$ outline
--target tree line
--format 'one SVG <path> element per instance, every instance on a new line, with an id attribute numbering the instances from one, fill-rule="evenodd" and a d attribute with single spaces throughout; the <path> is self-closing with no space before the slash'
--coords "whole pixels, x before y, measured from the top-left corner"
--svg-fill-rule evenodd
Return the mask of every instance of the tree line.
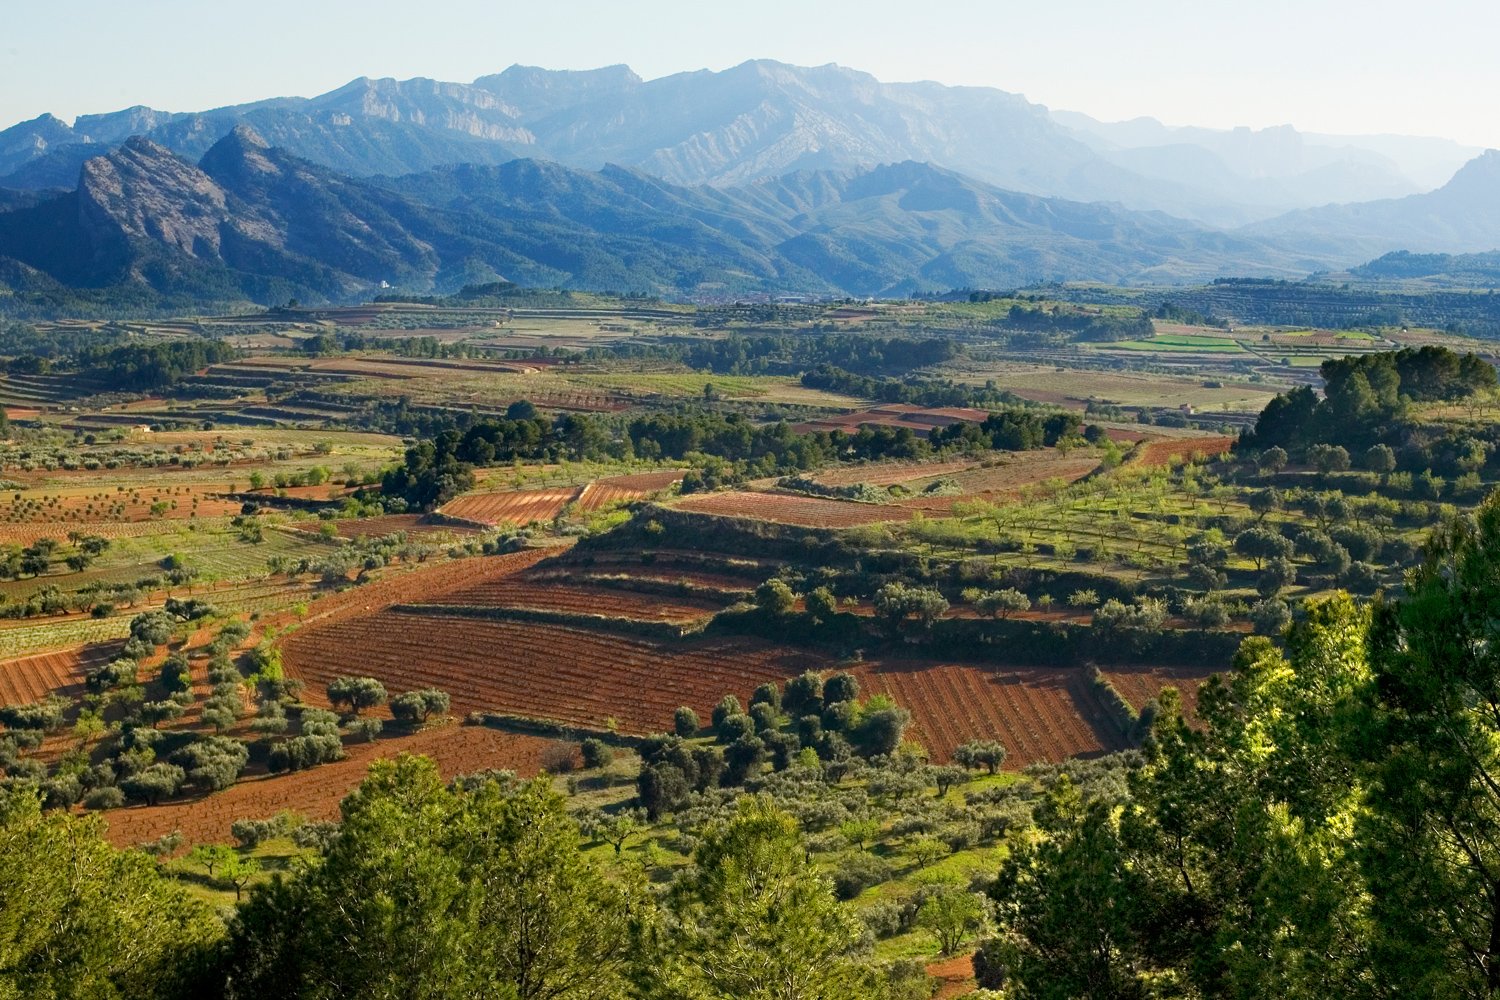
<path id="1" fill-rule="evenodd" d="M 1326 383 L 1322 400 L 1310 387 L 1301 386 L 1275 397 L 1264 407 L 1253 429 L 1242 437 L 1242 445 L 1253 448 L 1301 449 L 1319 443 L 1361 448 L 1381 444 L 1400 445 L 1410 404 L 1458 400 L 1496 389 L 1496 368 L 1473 353 L 1460 354 L 1440 346 L 1426 347 L 1326 360 L 1319 369 Z"/>
<path id="2" fill-rule="evenodd" d="M 525 401 L 511 405 L 505 417 L 472 422 L 465 430 L 447 429 L 407 450 L 402 464 L 385 472 L 380 491 L 387 497 L 402 497 L 410 507 L 431 508 L 472 487 L 474 468 L 513 462 L 636 458 L 690 462 L 696 467 L 683 482 L 686 490 L 717 486 L 747 478 L 785 475 L 840 461 L 913 458 L 950 448 L 1025 450 L 1050 446 L 1080 429 L 1077 415 L 1020 409 L 991 413 L 982 423 L 956 425 L 935 431 L 924 441 L 908 427 L 863 427 L 854 432 L 799 432 L 783 421 L 761 425 L 741 414 L 686 407 L 637 416 L 618 429 L 596 417 L 572 414 L 550 418 Z"/>

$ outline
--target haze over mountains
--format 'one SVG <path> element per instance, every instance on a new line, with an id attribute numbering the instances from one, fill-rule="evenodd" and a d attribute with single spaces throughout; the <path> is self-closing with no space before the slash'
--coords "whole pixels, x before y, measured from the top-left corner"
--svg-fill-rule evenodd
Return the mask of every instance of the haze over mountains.
<path id="1" fill-rule="evenodd" d="M 131 109 L 64 122 L 47 116 L 0 131 L 0 243 L 0 282 L 94 287 L 124 282 L 202 294 L 357 296 L 382 283 L 411 290 L 447 289 L 469 280 L 509 280 L 695 295 L 785 291 L 873 295 L 976 284 L 997 287 L 1042 280 L 1175 281 L 1238 273 L 1287 276 L 1348 267 L 1389 251 L 1467 252 L 1500 247 L 1500 156 L 1433 139 L 1316 137 L 1287 128 L 1258 131 L 1170 128 L 1148 119 L 1112 124 L 1049 110 L 1001 90 L 884 83 L 854 70 L 755 61 L 718 73 L 703 71 L 645 81 L 623 66 L 577 73 L 515 67 L 469 84 L 361 79 L 314 99 L 279 98 L 197 114 Z"/>

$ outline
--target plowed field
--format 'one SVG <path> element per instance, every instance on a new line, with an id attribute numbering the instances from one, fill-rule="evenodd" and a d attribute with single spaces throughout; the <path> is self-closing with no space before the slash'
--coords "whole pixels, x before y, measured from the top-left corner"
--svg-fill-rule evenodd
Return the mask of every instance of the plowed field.
<path id="1" fill-rule="evenodd" d="M 578 507 L 585 511 L 593 511 L 611 503 L 641 499 L 653 493 L 667 489 L 683 478 L 683 470 L 666 470 L 658 472 L 645 473 L 600 479 L 584 487 L 577 499 Z"/>
<path id="2" fill-rule="evenodd" d="M 437 599 L 450 591 L 521 571 L 563 550 L 559 548 L 538 548 L 498 556 L 469 558 L 429 564 L 406 570 L 390 571 L 379 580 L 322 597 L 311 603 L 303 620 L 307 624 L 332 620 L 386 608 L 393 604 Z"/>
<path id="3" fill-rule="evenodd" d="M 773 522 L 800 526 L 839 528 L 886 521 L 909 520 L 913 512 L 903 507 L 851 502 L 810 496 L 737 491 L 694 495 L 674 504 L 677 509 L 689 512 Z"/>
<path id="4" fill-rule="evenodd" d="M 756 685 L 822 666 L 816 657 L 752 640 L 706 640 L 670 643 L 547 624 L 404 615 L 389 611 L 336 621 L 297 631 L 282 641 L 287 672 L 304 680 L 308 699 L 319 699 L 328 681 L 339 675 L 362 674 L 377 677 L 392 692 L 432 685 L 451 693 L 454 714 L 480 709 L 601 728 L 613 718 L 622 732 L 638 734 L 668 729 L 677 706 L 689 704 L 706 719 L 713 704 L 729 692 L 746 699 Z"/>
<path id="5" fill-rule="evenodd" d="M 1016 768 L 1040 761 L 1055 761 L 1081 754 L 1094 754 L 1120 748 L 1092 701 L 1079 695 L 1082 672 L 1066 669 L 987 667 L 945 664 L 887 662 L 859 666 L 854 671 L 866 693 L 886 693 L 913 713 L 911 734 L 937 758 L 946 759 L 956 746 L 973 739 L 997 739 L 1008 749 L 1007 768 Z"/>
<path id="6" fill-rule="evenodd" d="M 93 643 L 76 649 L 58 651 L 11 659 L 0 663 L 0 704 L 21 704 L 37 701 L 54 692 L 71 697 L 83 694 L 83 676 L 87 668 L 107 662 L 118 654 L 120 642 Z"/>
<path id="7" fill-rule="evenodd" d="M 972 459 L 958 459 L 942 462 L 890 462 L 838 467 L 817 474 L 814 478 L 820 483 L 831 486 L 843 486 L 863 483 L 880 486 L 890 485 L 939 476 L 947 476 L 970 469 L 976 464 Z"/>
<path id="8" fill-rule="evenodd" d="M 437 598 L 423 598 L 419 604 L 466 605 L 497 608 L 517 608 L 573 614 L 600 615 L 625 619 L 682 623 L 707 618 L 724 607 L 724 603 L 705 598 L 646 594 L 613 588 L 570 584 L 565 582 L 539 581 L 510 576 L 492 579 L 450 591 Z"/>
<path id="9" fill-rule="evenodd" d="M 488 524 L 507 522 L 524 525 L 536 521 L 550 521 L 570 502 L 581 492 L 576 486 L 544 489 L 472 494 L 459 497 L 444 506 L 440 512 L 452 517 Z"/>
<path id="10" fill-rule="evenodd" d="M 479 726 L 446 725 L 403 736 L 346 745 L 347 759 L 301 772 L 247 777 L 228 789 L 206 797 L 160 804 L 154 807 L 138 806 L 107 811 L 108 839 L 120 847 L 151 840 L 180 829 L 187 843 L 232 842 L 229 829 L 235 820 L 245 818 L 266 819 L 285 809 L 312 819 L 337 819 L 339 802 L 364 778 L 370 762 L 402 753 L 423 754 L 434 758 L 445 778 L 491 768 L 512 770 L 524 778 L 538 773 L 553 756 L 568 751 L 572 745 L 540 737 L 505 733 Z"/>
<path id="11" fill-rule="evenodd" d="M 1235 438 L 1222 437 L 1206 437 L 1156 440 L 1144 445 L 1135 458 L 1136 462 L 1149 465 L 1164 465 L 1175 459 L 1191 459 L 1197 457 L 1211 457 L 1225 453 L 1233 446 Z"/>
<path id="12" fill-rule="evenodd" d="M 1115 667 L 1101 669 L 1103 673 L 1122 695 L 1138 710 L 1168 686 L 1176 687 L 1181 694 L 1185 715 L 1196 718 L 1198 688 L 1213 672 L 1198 668 L 1166 667 L 1137 668 Z"/>

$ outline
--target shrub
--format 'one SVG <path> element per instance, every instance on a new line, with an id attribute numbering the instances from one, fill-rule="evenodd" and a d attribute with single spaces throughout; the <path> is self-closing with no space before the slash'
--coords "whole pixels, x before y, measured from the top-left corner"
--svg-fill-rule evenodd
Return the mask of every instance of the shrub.
<path id="1" fill-rule="evenodd" d="M 700 728 L 700 721 L 696 712 L 690 706 L 681 706 L 674 712 L 674 730 L 678 736 L 688 738 L 696 735 Z"/>
<path id="2" fill-rule="evenodd" d="M 93 810 L 101 810 L 122 807 L 125 802 L 125 796 L 119 787 L 105 786 L 92 789 L 83 796 L 83 803 L 86 808 Z"/>
<path id="3" fill-rule="evenodd" d="M 414 726 L 424 724 L 432 714 L 445 714 L 451 707 L 451 698 L 447 693 L 435 688 L 426 688 L 407 692 L 390 699 L 389 706 L 392 716 L 401 723 Z"/>
<path id="4" fill-rule="evenodd" d="M 588 769 L 598 769 L 608 766 L 613 759 L 613 752 L 610 747 L 598 738 L 588 737 L 581 742 L 580 750 L 583 766 Z"/>
<path id="5" fill-rule="evenodd" d="M 843 856 L 834 868 L 833 879 L 835 892 L 839 899 L 846 901 L 854 899 L 867 889 L 890 880 L 894 872 L 889 863 L 867 852 L 860 851 Z"/>
<path id="6" fill-rule="evenodd" d="M 712 711 L 711 718 L 712 724 L 716 729 L 722 726 L 726 718 L 745 714 L 739 701 L 734 695 L 727 695 L 717 703 Z"/>

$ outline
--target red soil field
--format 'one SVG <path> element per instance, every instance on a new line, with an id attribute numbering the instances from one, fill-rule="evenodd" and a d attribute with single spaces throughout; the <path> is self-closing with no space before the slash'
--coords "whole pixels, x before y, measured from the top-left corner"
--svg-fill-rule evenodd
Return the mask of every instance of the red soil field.
<path id="1" fill-rule="evenodd" d="M 1057 761 L 1080 754 L 1096 754 L 1120 748 L 1092 700 L 1082 693 L 1088 678 L 1078 669 L 956 665 L 913 662 L 886 662 L 861 665 L 852 669 L 866 693 L 886 693 L 912 712 L 911 736 L 923 744 L 936 759 L 947 759 L 955 747 L 974 739 L 998 739 L 1006 748 L 1008 769 L 1040 761 Z"/>
<path id="2" fill-rule="evenodd" d="M 904 521 L 911 517 L 911 511 L 901 506 L 888 506 L 790 494 L 779 494 L 736 491 L 695 495 L 674 504 L 676 509 L 688 512 L 765 521 L 809 527 L 841 528 L 886 521 Z"/>
<path id="3" fill-rule="evenodd" d="M 395 604 L 438 599 L 448 592 L 483 581 L 516 573 L 564 550 L 561 546 L 526 550 L 498 556 L 476 557 L 425 564 L 412 569 L 388 571 L 380 579 L 317 599 L 309 605 L 307 615 L 299 620 L 305 625 L 330 621 L 383 609 Z"/>
<path id="4" fill-rule="evenodd" d="M 1187 460 L 1195 456 L 1212 457 L 1228 452 L 1236 441 L 1233 437 L 1212 437 L 1182 438 L 1157 440 L 1144 445 L 1135 458 L 1137 462 L 1149 465 L 1159 465 L 1166 464 L 1175 458 Z"/>
<path id="5" fill-rule="evenodd" d="M 74 649 L 43 653 L 0 662 L 0 704 L 23 704 L 37 701 L 54 692 L 73 697 L 83 694 L 83 677 L 87 668 L 107 662 L 117 656 L 121 644 L 116 642 L 92 644 Z"/>
<path id="6" fill-rule="evenodd" d="M 39 522 L 23 524 L 0 524 L 0 544 L 30 545 L 40 538 L 53 538 L 60 542 L 65 541 L 68 532 L 76 530 L 84 533 L 112 539 L 141 536 L 159 533 L 162 529 L 159 522 L 151 521 L 131 522 L 101 522 L 82 525 L 74 523 Z M 206 517 L 199 521 L 210 521 Z"/>
<path id="7" fill-rule="evenodd" d="M 489 768 L 514 770 L 521 777 L 532 777 L 559 756 L 575 751 L 574 745 L 536 736 L 506 733 L 480 726 L 447 725 L 427 729 L 415 734 L 346 745 L 347 759 L 301 772 L 247 777 L 224 791 L 200 798 L 106 811 L 108 839 L 118 846 L 135 845 L 180 829 L 187 843 L 232 842 L 230 828 L 235 819 L 267 819 L 286 809 L 308 818 L 320 820 L 338 819 L 340 802 L 366 775 L 370 762 L 404 753 L 428 755 L 436 761 L 445 779 Z"/>
<path id="8" fill-rule="evenodd" d="M 1169 686 L 1176 687 L 1181 695 L 1184 712 L 1189 718 L 1196 718 L 1198 689 L 1215 671 L 1193 667 L 1109 667 L 1100 670 L 1130 704 L 1139 711 L 1149 700 L 1158 696 L 1163 688 Z"/>
<path id="9" fill-rule="evenodd" d="M 837 467 L 817 474 L 814 478 L 820 483 L 830 486 L 845 486 L 863 483 L 880 486 L 892 485 L 935 476 L 945 476 L 964 471 L 977 465 L 972 459 L 956 459 L 942 462 L 906 462 L 882 463 Z"/>
<path id="10" fill-rule="evenodd" d="M 286 670 L 306 683 L 305 697 L 315 701 L 334 677 L 353 674 L 375 676 L 393 693 L 431 685 L 451 693 L 454 714 L 481 709 L 602 729 L 613 718 L 622 732 L 640 734 L 669 729 L 676 707 L 689 704 L 705 719 L 714 704 L 728 692 L 747 699 L 756 685 L 824 666 L 816 657 L 754 640 L 722 639 L 667 642 L 549 624 L 406 615 L 390 611 L 336 621 L 297 631 L 281 641 Z"/>
<path id="11" fill-rule="evenodd" d="M 52 527 L 60 538 L 73 528 L 98 524 L 227 516 L 240 513 L 241 503 L 212 496 L 224 488 L 217 484 L 134 490 L 130 492 L 103 491 L 88 493 L 75 486 L 54 494 L 33 495 L 30 499 L 42 502 L 39 508 L 23 508 L 12 501 L 0 503 L 0 519 L 19 525 L 43 524 Z M 150 509 L 156 503 L 164 503 L 167 507 L 159 516 Z"/>
<path id="12" fill-rule="evenodd" d="M 535 521 L 551 520 L 570 502 L 577 498 L 580 491 L 576 486 L 543 489 L 471 494 L 457 498 L 441 508 L 441 513 L 448 516 L 486 524 L 509 522 L 523 525 Z"/>
<path id="13" fill-rule="evenodd" d="M 926 973 L 939 981 L 937 992 L 933 994 L 932 1000 L 953 1000 L 971 993 L 976 986 L 972 955 L 965 953 L 952 958 L 932 962 L 926 966 Z"/>
<path id="14" fill-rule="evenodd" d="M 683 478 L 684 470 L 665 470 L 663 471 L 605 478 L 586 485 L 576 499 L 579 509 L 586 511 L 597 510 L 611 503 L 641 499 L 656 492 L 667 489 Z"/>
<path id="15" fill-rule="evenodd" d="M 425 598 L 418 603 L 430 604 L 527 609 L 575 614 L 598 615 L 643 621 L 686 623 L 706 618 L 723 609 L 725 602 L 690 596 L 665 596 L 618 589 L 530 579 L 526 577 L 511 576 L 491 579 L 448 592 L 437 598 Z"/>

